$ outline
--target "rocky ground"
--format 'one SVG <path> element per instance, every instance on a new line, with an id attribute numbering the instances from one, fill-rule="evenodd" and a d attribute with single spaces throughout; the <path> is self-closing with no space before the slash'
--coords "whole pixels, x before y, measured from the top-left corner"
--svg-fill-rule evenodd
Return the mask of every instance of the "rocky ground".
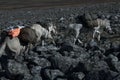
<path id="1" fill-rule="evenodd" d="M 68 7 L 46 8 L 40 9 L 36 8 L 30 9 L 25 9 L 5 10 L 1 10 L 0 13 L 0 24 L 1 28 L 5 28 L 10 26 L 13 25 L 13 26 L 18 24 L 21 25 L 29 26 L 35 23 L 40 21 L 45 23 L 49 21 L 53 21 L 56 25 L 57 26 L 57 30 L 59 34 L 54 36 L 57 45 L 55 46 L 51 44 L 44 46 L 46 47 L 41 47 L 41 45 L 36 46 L 36 47 L 31 50 L 26 54 L 23 53 L 16 58 L 14 59 L 12 56 L 4 55 L 0 57 L 0 79 L 3 80 L 120 80 L 120 27 L 120 4 L 118 3 L 105 3 L 103 4 L 98 4 L 86 6 L 78 6 L 74 7 L 70 6 Z M 96 41 L 95 42 L 91 42 L 91 37 L 92 29 L 86 28 L 88 27 L 83 27 L 83 28 L 79 37 L 83 42 L 83 46 L 77 42 L 75 46 L 72 42 L 73 36 L 69 35 L 66 37 L 64 36 L 67 29 L 68 24 L 70 23 L 71 19 L 78 23 L 81 23 L 78 16 L 82 15 L 86 12 L 91 12 L 95 14 L 96 14 L 102 18 L 107 17 L 111 22 L 111 26 L 114 32 L 114 34 L 109 34 L 105 32 L 102 34 L 100 42 Z"/>

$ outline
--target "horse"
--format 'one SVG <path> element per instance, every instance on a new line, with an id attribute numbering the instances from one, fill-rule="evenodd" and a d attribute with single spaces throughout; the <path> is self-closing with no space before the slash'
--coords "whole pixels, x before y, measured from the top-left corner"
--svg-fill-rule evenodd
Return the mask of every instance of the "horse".
<path id="1" fill-rule="evenodd" d="M 96 20 L 98 25 L 97 27 L 94 27 L 93 38 L 94 39 L 96 34 L 98 33 L 98 38 L 97 36 L 98 41 L 100 41 L 101 33 L 103 33 L 99 30 L 104 28 L 102 27 L 105 27 L 108 31 L 112 33 L 112 30 L 110 25 L 110 21 L 106 19 L 102 20 L 103 19 L 98 19 Z"/>
<path id="2" fill-rule="evenodd" d="M 83 25 L 82 24 L 72 23 L 73 24 L 69 24 L 68 29 L 68 33 L 66 34 L 69 34 L 71 30 L 74 30 L 75 34 L 74 42 L 73 43 L 75 44 L 77 40 L 78 40 L 79 43 L 82 44 L 82 41 L 78 39 L 80 33 L 81 28 L 82 30 Z"/>
<path id="3" fill-rule="evenodd" d="M 1 33 L 0 38 L 1 36 L 0 42 L 1 46 L 0 44 L 0 57 L 2 55 L 5 50 L 6 52 L 6 49 L 8 49 L 16 54 L 17 57 L 20 53 L 24 52 L 27 52 L 29 48 L 28 49 L 29 45 L 27 45 L 21 42 L 21 40 L 17 37 L 12 37 L 9 35 L 8 34 L 8 30 L 4 29 L 6 30 L 2 30 Z"/>
<path id="4" fill-rule="evenodd" d="M 5 50 L 5 49 L 9 48 L 8 49 L 16 54 L 16 56 L 20 54 L 24 49 L 25 51 L 25 46 L 23 46 L 21 45 L 19 40 L 18 37 L 11 38 L 8 36 L 7 36 L 2 43 L 0 47 L 0 55 L 2 55 Z"/>
<path id="5" fill-rule="evenodd" d="M 33 24 L 30 28 L 35 30 L 37 37 L 37 42 L 41 41 L 42 36 L 43 37 L 46 39 L 49 38 L 47 39 L 51 39 L 53 44 L 55 44 L 55 42 L 51 33 L 53 32 L 55 35 L 57 33 L 55 29 L 57 27 L 52 25 L 54 24 L 50 23 L 49 22 L 48 30 L 40 25 L 41 24 Z M 44 45 L 44 41 L 42 41 L 42 47 Z"/>
<path id="6" fill-rule="evenodd" d="M 94 29 L 92 37 L 92 40 L 94 40 L 96 34 L 97 35 L 98 33 L 97 40 L 100 41 L 101 34 L 103 30 L 103 28 L 106 28 L 111 34 L 113 32 L 111 27 L 110 24 L 110 20 L 109 20 L 105 18 L 106 19 L 94 18 L 94 20 L 90 14 L 84 14 L 82 17 L 83 21 L 82 19 L 83 24 L 86 24 L 84 25 Z"/>

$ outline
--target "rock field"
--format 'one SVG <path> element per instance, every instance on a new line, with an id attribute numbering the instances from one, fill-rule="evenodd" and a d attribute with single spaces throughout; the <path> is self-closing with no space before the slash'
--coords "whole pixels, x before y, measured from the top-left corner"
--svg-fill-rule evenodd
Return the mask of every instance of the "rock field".
<path id="1" fill-rule="evenodd" d="M 97 4 L 91 5 L 62 7 L 46 8 L 21 9 L 5 10 L 1 10 L 0 13 L 0 28 L 4 28 L 8 27 L 12 25 L 18 25 L 30 26 L 35 23 L 37 22 L 41 22 L 46 23 L 50 21 L 54 22 L 57 27 L 57 30 L 59 34 L 53 36 L 55 40 L 56 44 L 56 46 L 50 43 L 48 45 L 46 41 L 46 43 L 45 47 L 41 47 L 41 45 L 39 45 L 35 47 L 26 54 L 21 54 L 15 58 L 9 55 L 2 55 L 0 58 L 0 80 L 120 80 L 120 3 L 100 3 L 102 4 Z M 77 42 L 75 46 L 72 42 L 73 40 L 73 35 L 71 34 L 67 35 L 67 38 L 65 35 L 68 28 L 67 29 L 69 22 L 70 24 L 72 19 L 73 20 L 78 23 L 82 23 L 79 20 L 79 16 L 83 15 L 85 13 L 89 13 L 87 12 L 91 12 L 102 18 L 106 18 L 110 20 L 111 25 L 112 29 L 114 32 L 113 34 L 109 34 L 104 31 L 101 37 L 101 41 L 97 41 L 93 42 L 91 40 L 91 35 L 93 31 L 92 29 L 85 27 L 83 27 L 79 36 L 79 38 L 83 43 L 82 45 Z M 15 53 L 9 52 L 13 54 Z"/>

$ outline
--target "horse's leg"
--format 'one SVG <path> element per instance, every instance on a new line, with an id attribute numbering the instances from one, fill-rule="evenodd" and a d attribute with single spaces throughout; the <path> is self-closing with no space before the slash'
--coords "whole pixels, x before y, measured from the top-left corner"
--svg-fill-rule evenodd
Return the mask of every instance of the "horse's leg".
<path id="1" fill-rule="evenodd" d="M 77 29 L 76 32 L 76 41 L 77 39 L 79 43 L 82 44 L 83 42 L 79 39 L 78 39 L 80 32 L 81 29 Z"/>
<path id="2" fill-rule="evenodd" d="M 21 50 L 19 49 L 20 50 L 16 50 L 14 58 L 17 60 L 18 55 L 21 54 Z"/>
<path id="3" fill-rule="evenodd" d="M 95 29 L 92 36 L 93 38 L 91 39 L 94 39 L 96 34 L 96 30 Z"/>
<path id="4" fill-rule="evenodd" d="M 46 41 L 42 40 L 42 46 L 45 46 L 45 42 Z"/>
<path id="5" fill-rule="evenodd" d="M 99 30 L 94 30 L 93 35 L 93 41 L 95 38 L 96 33 L 98 33 L 98 37 L 97 38 L 99 42 L 100 40 L 101 35 L 99 34 L 101 34 Z"/>
<path id="6" fill-rule="evenodd" d="M 21 46 L 20 53 L 21 54 L 26 53 L 24 52 L 28 49 L 26 47 L 28 46 Z"/>
<path id="7" fill-rule="evenodd" d="M 101 34 L 99 30 L 102 24 L 103 24 L 102 21 L 102 20 L 97 19 L 98 25 L 98 27 L 96 29 L 96 33 L 98 33 L 98 37 L 97 38 L 99 42 L 100 40 Z"/>
<path id="8" fill-rule="evenodd" d="M 74 45 L 76 42 L 79 34 L 79 30 L 75 29 L 76 35 L 74 39 Z"/>
<path id="9" fill-rule="evenodd" d="M 100 33 L 99 28 L 100 30 L 100 25 L 96 26 L 98 27 L 94 27 L 93 38 L 94 40 L 95 38 L 96 33 Z"/>
<path id="10" fill-rule="evenodd" d="M 52 36 L 52 42 L 55 46 L 56 44 L 54 40 Z"/>
<path id="11" fill-rule="evenodd" d="M 36 47 L 37 46 L 41 44 L 41 37 L 40 35 L 37 39 L 37 41 L 34 46 Z"/>
<path id="12" fill-rule="evenodd" d="M 81 45 L 83 42 L 79 39 L 78 40 L 78 41 Z"/>
<path id="13" fill-rule="evenodd" d="M 50 40 L 51 39 L 53 44 L 56 45 L 55 41 L 50 33 L 48 33 L 49 35 Z"/>
<path id="14" fill-rule="evenodd" d="M 75 38 L 74 37 L 74 42 L 73 43 L 75 44 L 77 39 Z"/>
<path id="15" fill-rule="evenodd" d="M 29 43 L 27 44 L 29 45 L 25 46 L 24 54 L 25 53 L 27 53 L 33 48 L 33 44 Z M 24 49 L 24 48 L 23 47 L 23 49 Z"/>
<path id="16" fill-rule="evenodd" d="M 17 53 L 14 57 L 14 59 L 18 62 L 20 62 L 18 58 L 20 54 L 26 54 L 25 49 L 26 51 L 25 46 L 20 46 L 20 48 Z"/>
<path id="17" fill-rule="evenodd" d="M 98 32 L 98 39 L 97 37 L 98 41 L 100 41 L 101 35 L 101 34 L 98 30 L 97 34 Z"/>

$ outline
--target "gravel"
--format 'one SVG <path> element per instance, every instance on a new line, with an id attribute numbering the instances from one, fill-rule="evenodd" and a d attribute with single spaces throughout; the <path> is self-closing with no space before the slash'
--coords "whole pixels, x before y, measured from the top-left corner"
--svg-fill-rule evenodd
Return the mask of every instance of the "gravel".
<path id="1" fill-rule="evenodd" d="M 30 26 L 34 23 L 38 22 L 42 22 L 47 23 L 45 22 L 51 21 L 55 23 L 57 27 L 57 29 L 59 33 L 57 36 L 54 36 L 56 42 L 56 46 L 51 44 L 41 47 L 41 45 L 38 45 L 28 52 L 29 53 L 19 55 L 16 59 L 8 57 L 11 55 L 4 55 L 0 57 L 0 79 L 3 80 L 120 80 L 120 27 L 120 4 L 118 3 L 103 3 L 101 4 L 96 4 L 87 6 L 77 6 L 73 7 L 71 6 L 67 7 L 45 8 L 41 9 L 37 8 L 29 9 L 21 9 L 5 10 L 1 10 L 0 13 L 0 28 L 4 28 L 8 27 L 12 25 L 14 26 L 19 24 L 20 25 Z M 83 42 L 83 46 L 77 42 L 75 46 L 72 42 L 72 40 L 73 36 L 71 35 L 65 36 L 67 29 L 68 24 L 69 24 L 71 19 L 74 19 L 75 22 L 81 23 L 78 16 L 84 15 L 82 14 L 86 12 L 91 12 L 95 14 L 96 14 L 102 18 L 106 17 L 106 18 L 110 19 L 112 29 L 115 30 L 115 34 L 109 34 L 104 32 L 101 37 L 101 41 L 100 42 L 96 41 L 95 42 L 91 41 L 90 42 L 91 38 L 92 29 L 85 27 L 81 30 L 81 34 L 79 36 L 80 40 L 84 41 Z"/>

